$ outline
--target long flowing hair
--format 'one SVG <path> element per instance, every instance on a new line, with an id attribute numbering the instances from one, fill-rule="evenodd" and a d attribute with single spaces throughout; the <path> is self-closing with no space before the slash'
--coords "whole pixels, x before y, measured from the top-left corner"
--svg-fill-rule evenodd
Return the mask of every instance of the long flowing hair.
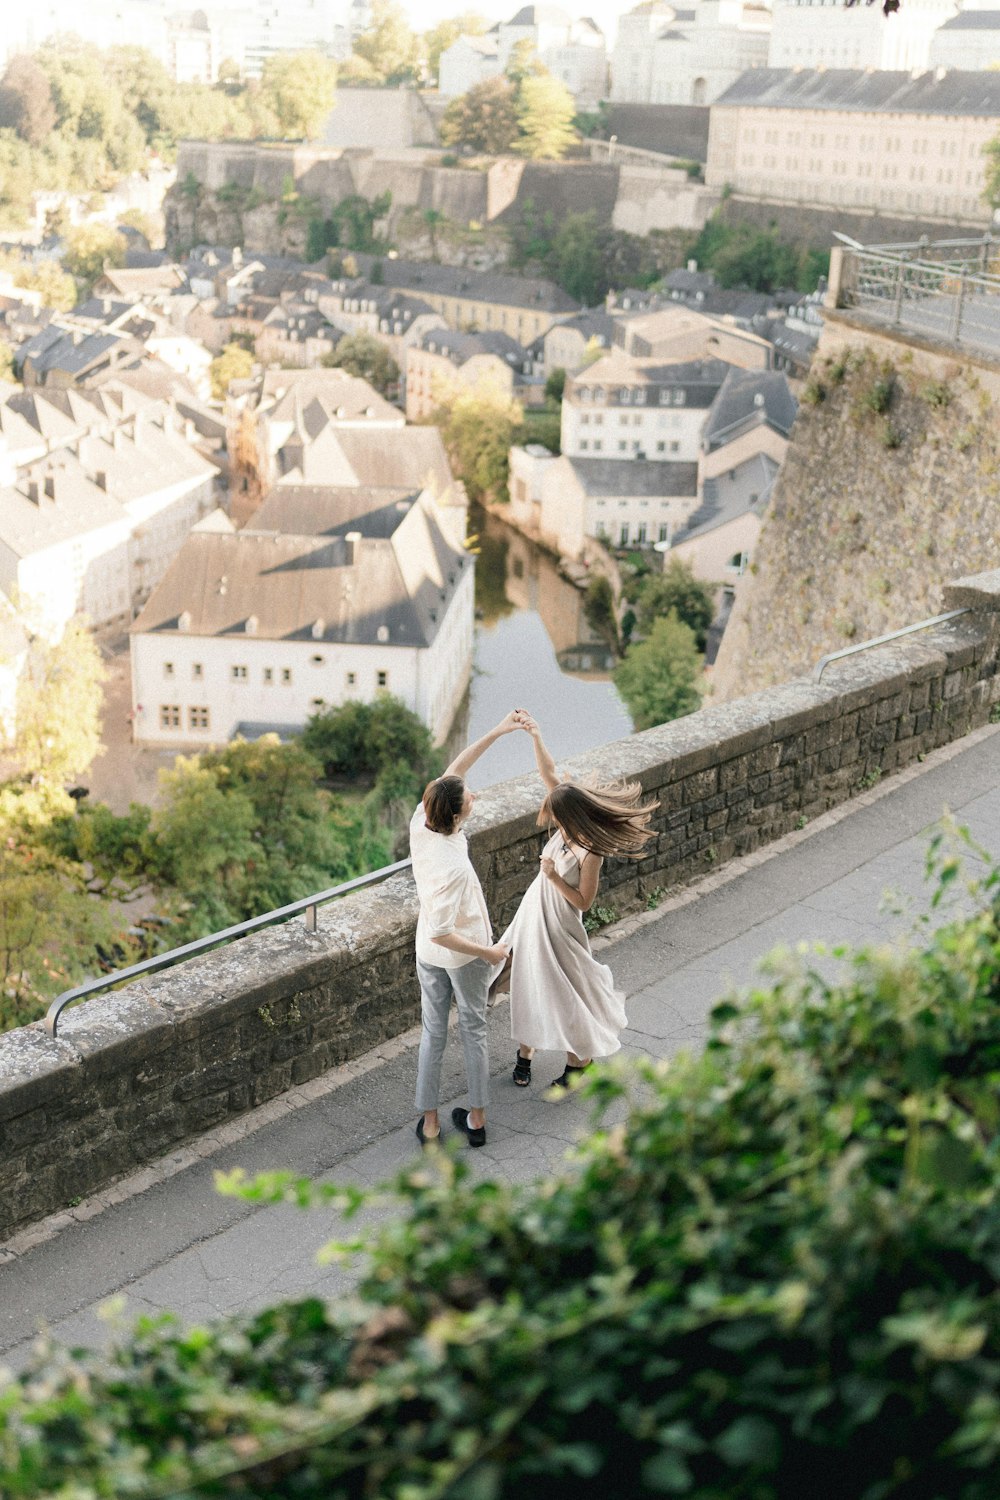
<path id="1" fill-rule="evenodd" d="M 652 815 L 659 805 L 657 801 L 642 803 L 642 786 L 637 782 L 615 784 L 588 788 L 574 782 L 564 782 L 551 789 L 545 799 L 538 815 L 538 825 L 542 827 L 556 823 L 569 840 L 589 852 L 602 857 L 641 858 L 649 841 L 656 836 L 656 830 L 648 826 Z"/>

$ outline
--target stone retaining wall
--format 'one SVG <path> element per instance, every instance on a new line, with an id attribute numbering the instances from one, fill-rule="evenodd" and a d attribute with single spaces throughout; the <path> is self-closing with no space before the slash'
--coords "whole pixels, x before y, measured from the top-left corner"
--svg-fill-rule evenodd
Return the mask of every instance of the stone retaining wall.
<path id="1" fill-rule="evenodd" d="M 419 1016 L 412 954 L 416 909 L 411 879 L 403 875 L 322 910 L 314 935 L 298 921 L 271 929 L 65 1013 L 54 1041 L 39 1023 L 0 1036 L 0 1234 L 68 1204 L 185 1139 L 286 1090 L 412 1026 Z M 969 578 L 945 590 L 944 608 L 969 608 L 963 618 L 830 665 L 819 685 L 804 679 L 633 736 L 576 759 L 566 769 L 600 779 L 635 776 L 660 803 L 657 841 L 640 863 L 609 862 L 599 900 L 621 910 L 659 889 L 680 885 L 791 830 L 935 748 L 986 722 L 1000 697 L 997 663 L 1000 640 L 1000 571 Z M 499 931 L 537 870 L 539 780 L 533 775 L 493 788 L 480 798 L 470 842 Z"/>

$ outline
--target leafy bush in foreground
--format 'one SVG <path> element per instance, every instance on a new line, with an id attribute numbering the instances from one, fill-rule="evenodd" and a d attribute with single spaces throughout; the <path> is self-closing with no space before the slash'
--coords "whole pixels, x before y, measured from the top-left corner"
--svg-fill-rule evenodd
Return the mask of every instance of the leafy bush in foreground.
<path id="1" fill-rule="evenodd" d="M 768 988 L 717 1008 L 703 1057 L 608 1070 L 590 1089 L 599 1104 L 629 1095 L 628 1122 L 598 1131 L 583 1146 L 573 1175 L 528 1188 L 471 1182 L 455 1162 L 419 1163 L 395 1184 L 405 1209 L 378 1233 L 356 1300 L 335 1309 L 310 1300 L 187 1334 L 149 1322 L 111 1358 L 53 1353 L 0 1396 L 0 1493 L 6 1496 L 250 1496 L 406 1500 L 663 1495 L 739 1500 L 992 1500 L 1000 1458 L 1000 1030 L 997 911 L 951 923 L 919 950 L 858 953 L 837 985 L 789 960 Z M 258 1199 L 328 1201 L 352 1212 L 364 1195 L 278 1176 L 228 1188 Z"/>

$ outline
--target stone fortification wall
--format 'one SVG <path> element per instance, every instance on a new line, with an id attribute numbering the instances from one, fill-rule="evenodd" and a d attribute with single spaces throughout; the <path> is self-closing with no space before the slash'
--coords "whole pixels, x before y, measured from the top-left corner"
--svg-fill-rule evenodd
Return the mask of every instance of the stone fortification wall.
<path id="1" fill-rule="evenodd" d="M 403 875 L 322 910 L 313 935 L 299 921 L 271 929 L 65 1013 L 54 1041 L 39 1022 L 0 1037 L 0 1233 L 64 1206 L 191 1136 L 296 1086 L 411 1026 L 419 1015 L 412 951 L 416 912 L 412 882 Z M 985 722 L 999 698 L 1000 571 L 945 589 L 945 607 L 970 607 L 970 613 L 951 623 L 831 665 L 818 686 L 807 678 L 641 733 L 582 757 L 569 768 L 601 778 L 635 777 L 659 800 L 658 839 L 640 863 L 608 862 L 603 898 L 622 908 L 657 889 L 679 885 L 766 843 L 936 747 Z M 498 930 L 537 871 L 539 780 L 533 775 L 492 789 L 480 798 L 471 844 Z"/>
<path id="2" fill-rule="evenodd" d="M 1000 549 L 996 521 L 1000 492 L 1000 369 L 985 360 L 925 347 L 831 308 L 812 364 L 786 456 L 767 510 L 749 573 L 742 579 L 711 678 L 717 702 L 788 680 L 825 652 L 890 631 L 935 612 L 941 577 L 1000 566 Z"/>
<path id="3" fill-rule="evenodd" d="M 556 224 L 570 213 L 595 213 L 601 222 L 642 235 L 654 231 L 700 229 L 720 195 L 688 180 L 683 172 L 649 165 L 638 167 L 605 162 L 529 162 L 503 157 L 483 167 L 442 167 L 439 153 L 416 149 L 383 150 L 275 144 L 185 141 L 179 146 L 177 186 L 167 195 L 164 207 L 168 243 L 177 246 L 211 240 L 240 244 L 251 250 L 301 254 L 305 233 L 302 223 L 287 224 L 277 210 L 288 179 L 325 214 L 354 193 L 372 201 L 387 193 L 391 195 L 390 234 L 395 232 L 395 219 L 411 210 L 436 210 L 448 224 L 464 230 L 471 225 L 509 225 L 528 215 L 550 215 Z M 242 206 L 219 190 L 237 186 L 253 197 Z M 189 192 L 192 177 L 202 188 L 200 195 Z"/>

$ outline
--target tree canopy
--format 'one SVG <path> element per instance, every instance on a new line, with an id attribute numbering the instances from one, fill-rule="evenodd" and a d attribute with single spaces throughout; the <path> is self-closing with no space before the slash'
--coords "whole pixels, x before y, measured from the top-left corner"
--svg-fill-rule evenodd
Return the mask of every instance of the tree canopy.
<path id="1" fill-rule="evenodd" d="M 986 163 L 983 196 L 984 200 L 989 207 L 995 210 L 1000 209 L 1000 134 L 989 141 L 983 149 L 986 157 Z"/>
<path id="2" fill-rule="evenodd" d="M 27 54 L 15 54 L 11 59 L 0 82 L 0 129 L 13 129 L 20 139 L 35 147 L 42 145 L 56 124 L 56 112 L 49 79 L 45 71 L 33 57 Z"/>
<path id="3" fill-rule="evenodd" d="M 322 364 L 327 367 L 342 368 L 350 374 L 366 379 L 383 397 L 397 390 L 400 372 L 399 367 L 384 343 L 369 333 L 360 332 L 345 335 L 339 340 L 333 352 L 323 357 Z"/>
<path id="4" fill-rule="evenodd" d="M 636 593 L 638 627 L 643 634 L 649 634 L 657 619 L 672 612 L 693 631 L 700 650 L 704 649 L 705 637 L 714 617 L 715 610 L 714 591 L 707 585 L 695 577 L 691 565 L 678 557 L 672 556 L 662 574 L 648 574 L 641 581 Z"/>
<path id="5" fill-rule="evenodd" d="M 391 87 L 419 80 L 421 68 L 421 45 L 419 39 L 411 29 L 403 9 L 395 0 L 372 0 L 370 25 L 354 40 L 354 54 L 365 67 L 369 81 Z"/>
<path id="6" fill-rule="evenodd" d="M 526 76 L 518 88 L 517 108 L 519 133 L 514 143 L 514 150 L 530 159 L 561 159 L 578 138 L 574 125 L 575 106 L 572 96 L 563 82 L 547 72 Z"/>
<path id="7" fill-rule="evenodd" d="M 67 233 L 63 262 L 67 270 L 84 284 L 88 291 L 100 277 L 105 269 L 124 266 L 127 244 L 124 235 L 107 225 L 96 223 L 87 223 L 71 228 Z"/>
<path id="8" fill-rule="evenodd" d="M 90 632 L 76 620 L 69 622 L 57 643 L 38 636 L 32 642 L 18 686 L 14 759 L 22 775 L 59 786 L 83 773 L 100 750 L 100 717 L 103 699 L 102 684 L 106 675 L 100 654 Z"/>
<path id="9" fill-rule="evenodd" d="M 261 93 L 264 102 L 273 112 L 285 137 L 312 139 L 318 135 L 334 103 L 337 69 L 335 63 L 316 50 L 277 52 L 265 59 L 261 80 Z"/>
<path id="10" fill-rule="evenodd" d="M 440 407 L 433 417 L 439 427 L 455 473 L 462 480 L 471 499 L 478 500 L 487 497 L 506 499 L 510 447 L 521 424 L 523 415 L 521 406 L 499 389 L 483 384 L 472 389 L 463 387 L 452 393 L 447 405 Z"/>
<path id="11" fill-rule="evenodd" d="M 632 717 L 636 730 L 647 729 L 698 710 L 701 699 L 697 684 L 701 672 L 702 662 L 693 631 L 672 612 L 656 619 L 646 639 L 630 646 L 624 659 L 614 670 L 614 683 Z"/>
<path id="12" fill-rule="evenodd" d="M 504 154 L 510 151 L 519 129 L 516 92 L 510 81 L 502 76 L 485 80 L 475 85 L 464 94 L 450 101 L 442 118 L 439 133 L 444 146 L 466 146 L 473 150 L 491 154 Z"/>
<path id="13" fill-rule="evenodd" d="M 253 354 L 239 343 L 230 341 L 219 355 L 210 363 L 209 372 L 212 394 L 217 400 L 224 400 L 233 381 L 247 379 L 253 373 L 254 359 Z"/>

